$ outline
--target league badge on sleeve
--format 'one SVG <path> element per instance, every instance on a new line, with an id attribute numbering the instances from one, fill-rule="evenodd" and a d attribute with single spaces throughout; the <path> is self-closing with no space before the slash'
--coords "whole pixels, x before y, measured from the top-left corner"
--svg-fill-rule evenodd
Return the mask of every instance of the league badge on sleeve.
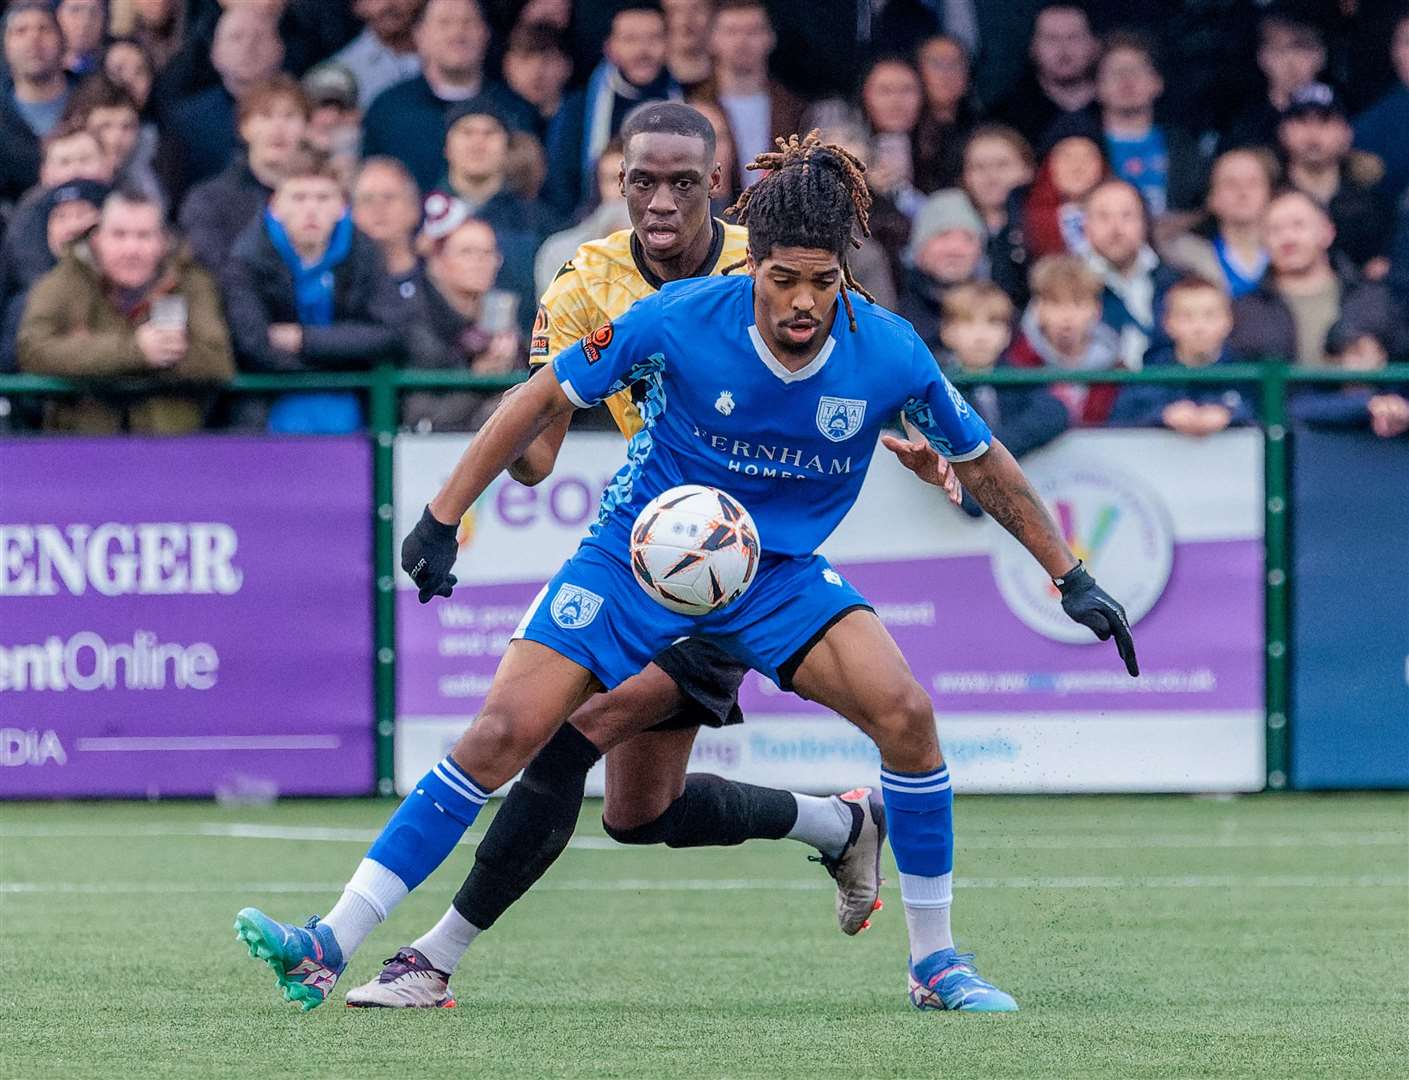
<path id="1" fill-rule="evenodd" d="M 562 628 L 571 630 L 585 628 L 594 620 L 603 603 L 603 597 L 576 585 L 565 583 L 560 586 L 551 603 L 550 612 L 555 622 Z"/>
<path id="2" fill-rule="evenodd" d="M 818 428 L 825 437 L 834 442 L 841 442 L 855 435 L 861 428 L 868 403 L 864 400 L 850 399 L 827 396 L 822 396 L 819 402 L 816 420 Z"/>
<path id="3" fill-rule="evenodd" d="M 613 327 L 611 323 L 607 322 L 582 339 L 581 346 L 589 364 L 594 364 L 600 360 L 602 352 L 610 345 L 613 337 Z"/>

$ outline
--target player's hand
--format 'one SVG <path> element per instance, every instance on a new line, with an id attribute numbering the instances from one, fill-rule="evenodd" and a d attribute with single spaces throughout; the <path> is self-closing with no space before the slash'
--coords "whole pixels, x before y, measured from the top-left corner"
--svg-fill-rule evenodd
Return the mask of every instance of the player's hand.
<path id="1" fill-rule="evenodd" d="M 457 526 L 443 524 L 435 518 L 427 507 L 417 524 L 404 540 L 401 549 L 401 566 L 417 586 L 420 604 L 428 603 L 433 596 L 449 597 L 458 578 L 451 572 L 459 552 L 456 540 Z"/>
<path id="2" fill-rule="evenodd" d="M 903 416 L 901 421 L 909 438 L 903 439 L 888 434 L 882 436 L 882 444 L 896 455 L 901 464 L 925 482 L 944 489 L 949 500 L 956 505 L 960 505 L 962 500 L 962 489 L 958 479 L 947 461 L 941 457 L 925 437 Z"/>
<path id="3" fill-rule="evenodd" d="M 1054 580 L 1060 591 L 1063 610 L 1073 620 L 1090 628 L 1101 642 L 1115 637 L 1117 649 L 1131 677 L 1139 677 L 1139 666 L 1126 614 L 1122 606 L 1097 585 L 1082 563 L 1078 562 L 1077 566 L 1063 577 Z"/>

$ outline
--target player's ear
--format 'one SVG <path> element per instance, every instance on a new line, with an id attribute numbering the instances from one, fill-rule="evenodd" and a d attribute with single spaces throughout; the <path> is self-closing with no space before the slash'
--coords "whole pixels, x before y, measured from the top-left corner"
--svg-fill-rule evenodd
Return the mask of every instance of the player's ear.
<path id="1" fill-rule="evenodd" d="M 619 192 L 624 199 L 625 195 L 625 177 L 624 158 L 623 163 L 618 172 L 618 184 Z"/>
<path id="2" fill-rule="evenodd" d="M 756 271 L 757 264 L 751 251 L 746 253 L 746 258 L 745 263 L 747 272 L 751 275 Z"/>
<path id="3" fill-rule="evenodd" d="M 723 193 L 723 182 L 722 167 L 721 163 L 716 162 L 710 174 L 709 181 L 708 195 L 713 199 Z"/>

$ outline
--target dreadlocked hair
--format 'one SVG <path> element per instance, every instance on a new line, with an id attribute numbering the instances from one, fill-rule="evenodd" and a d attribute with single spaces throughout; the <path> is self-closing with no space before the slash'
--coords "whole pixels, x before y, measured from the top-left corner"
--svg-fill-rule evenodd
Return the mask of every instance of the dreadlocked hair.
<path id="1" fill-rule="evenodd" d="M 857 328 L 848 288 L 874 303 L 874 298 L 854 279 L 846 258 L 848 248 L 858 248 L 869 234 L 869 210 L 873 201 L 864 176 L 866 168 L 862 161 L 841 146 L 825 143 L 816 129 L 806 135 L 775 139 L 777 150 L 760 154 L 746 168 L 765 172 L 763 177 L 742 192 L 727 214 L 749 229 L 749 252 L 758 263 L 777 246 L 816 248 L 836 253 L 842 264 L 841 296 L 852 332 Z M 746 265 L 741 261 L 724 269 L 725 274 Z"/>

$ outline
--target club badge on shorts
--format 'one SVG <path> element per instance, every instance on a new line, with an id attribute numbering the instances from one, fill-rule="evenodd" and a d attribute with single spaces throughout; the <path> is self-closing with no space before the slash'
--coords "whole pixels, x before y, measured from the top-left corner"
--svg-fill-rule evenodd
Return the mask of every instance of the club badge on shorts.
<path id="1" fill-rule="evenodd" d="M 564 583 L 559 588 L 550 605 L 550 612 L 554 621 L 562 628 L 572 630 L 585 628 L 593 621 L 602 606 L 603 598 L 595 593 L 575 585 Z"/>
<path id="2" fill-rule="evenodd" d="M 834 442 L 840 442 L 853 436 L 861 429 L 868 403 L 864 400 L 822 396 L 819 402 L 816 420 L 818 428 L 825 437 Z"/>

